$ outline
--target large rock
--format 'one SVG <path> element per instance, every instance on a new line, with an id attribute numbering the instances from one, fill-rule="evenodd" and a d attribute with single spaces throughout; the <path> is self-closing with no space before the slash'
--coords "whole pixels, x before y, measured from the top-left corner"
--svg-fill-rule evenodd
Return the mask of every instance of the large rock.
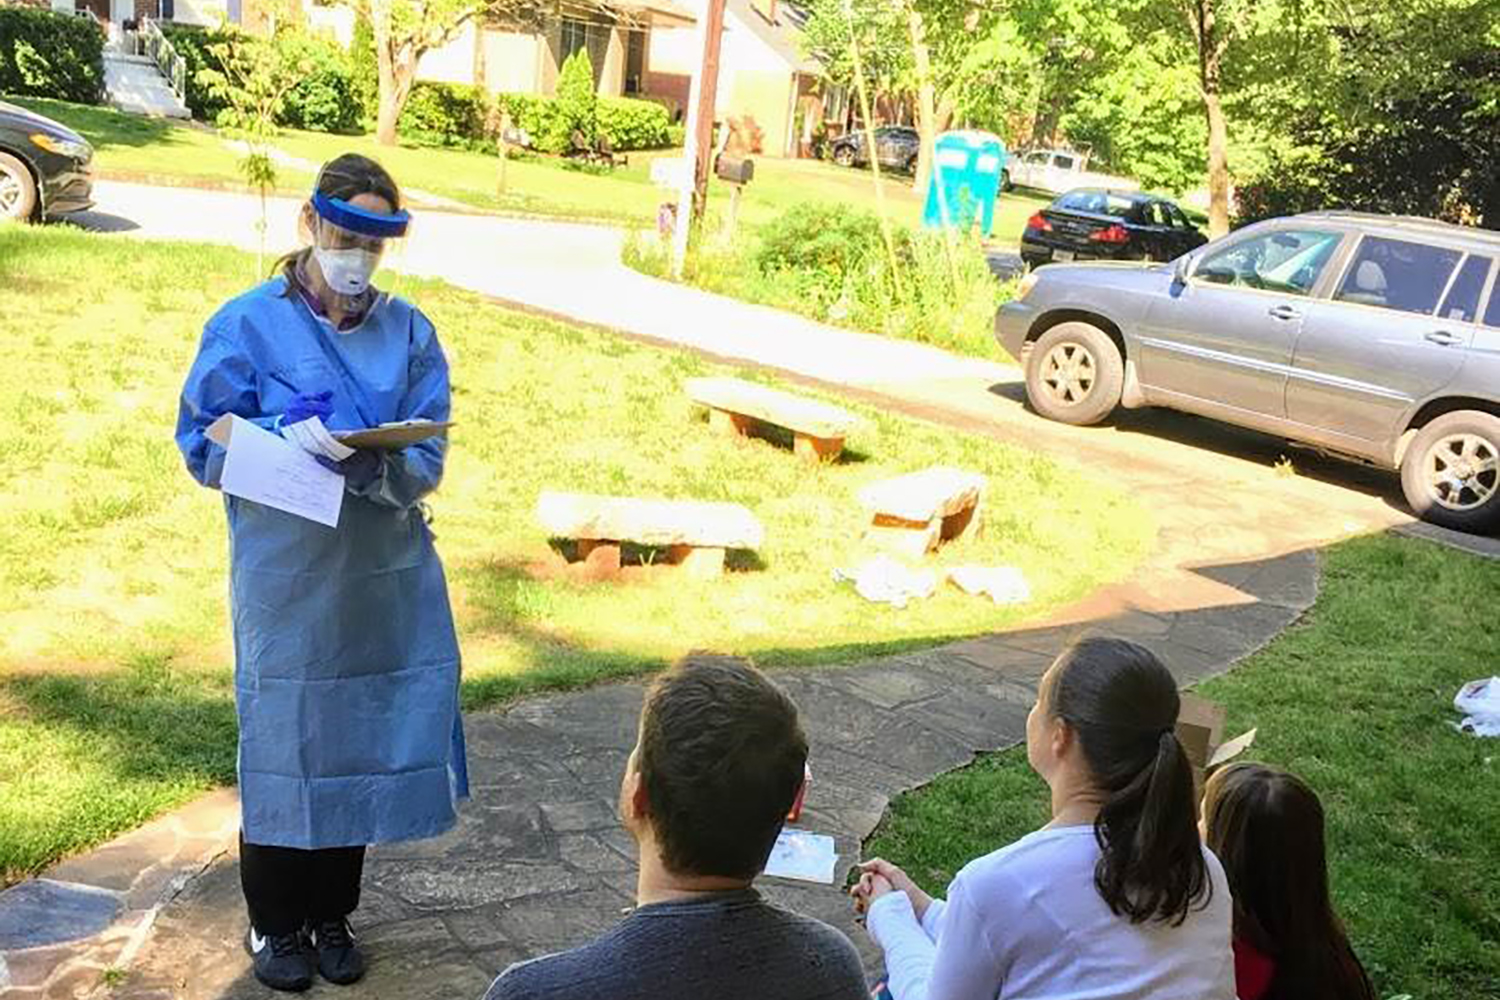
<path id="1" fill-rule="evenodd" d="M 757 549 L 764 541 L 764 529 L 758 519 L 744 506 L 732 503 L 624 498 L 545 491 L 537 504 L 537 518 L 553 538 L 623 542 L 659 547 L 682 546 L 724 549 Z"/>
<path id="2" fill-rule="evenodd" d="M 842 439 L 863 423 L 858 416 L 837 406 L 734 378 L 718 377 L 688 379 L 686 386 L 689 395 L 694 401 L 712 409 L 748 417 L 812 437 L 823 439 Z"/>
<path id="3" fill-rule="evenodd" d="M 926 524 L 934 519 L 951 517 L 977 506 L 986 484 L 984 475 L 944 466 L 935 467 L 871 484 L 859 492 L 860 501 L 871 515 L 920 524 Z"/>

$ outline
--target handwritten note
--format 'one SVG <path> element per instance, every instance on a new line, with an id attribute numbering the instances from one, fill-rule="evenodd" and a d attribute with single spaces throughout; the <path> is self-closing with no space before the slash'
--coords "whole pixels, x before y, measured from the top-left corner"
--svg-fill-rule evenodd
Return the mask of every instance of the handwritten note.
<path id="1" fill-rule="evenodd" d="M 333 527 L 337 527 L 344 491 L 344 477 L 325 468 L 300 447 L 237 416 L 225 415 L 209 429 L 209 436 L 226 448 L 227 452 L 220 483 L 223 492 Z"/>

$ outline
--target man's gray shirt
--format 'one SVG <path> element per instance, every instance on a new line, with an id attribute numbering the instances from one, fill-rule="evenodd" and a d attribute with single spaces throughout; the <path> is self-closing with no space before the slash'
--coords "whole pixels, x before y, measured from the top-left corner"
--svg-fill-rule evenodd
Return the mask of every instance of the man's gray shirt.
<path id="1" fill-rule="evenodd" d="M 843 933 L 818 920 L 800 916 L 766 902 L 754 889 L 748 889 L 641 907 L 604 935 L 575 949 L 510 966 L 491 986 L 484 1000 L 705 1000 L 863 1000 L 869 996 L 859 955 Z"/>

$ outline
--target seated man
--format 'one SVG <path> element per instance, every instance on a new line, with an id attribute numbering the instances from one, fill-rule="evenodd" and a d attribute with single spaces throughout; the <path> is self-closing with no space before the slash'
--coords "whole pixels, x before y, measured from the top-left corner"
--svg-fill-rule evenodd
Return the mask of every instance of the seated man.
<path id="1" fill-rule="evenodd" d="M 692 654 L 650 688 L 640 719 L 638 742 L 626 766 L 620 797 L 621 821 L 639 844 L 638 909 L 605 935 L 575 949 L 511 966 L 494 981 L 485 1000 L 667 1000 L 711 997 L 722 1000 L 854 1000 L 867 996 L 860 959 L 849 939 L 830 926 L 771 905 L 753 889 L 803 781 L 808 748 L 795 707 L 788 696 L 744 660 Z"/>

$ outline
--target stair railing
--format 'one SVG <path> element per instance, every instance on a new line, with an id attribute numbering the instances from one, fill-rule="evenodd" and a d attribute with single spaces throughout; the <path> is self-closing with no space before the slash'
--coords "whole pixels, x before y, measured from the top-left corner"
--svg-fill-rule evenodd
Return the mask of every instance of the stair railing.
<path id="1" fill-rule="evenodd" d="M 169 82 L 179 100 L 186 106 L 186 61 L 177 52 L 153 18 L 142 17 L 137 35 L 137 51 L 152 59 Z"/>

